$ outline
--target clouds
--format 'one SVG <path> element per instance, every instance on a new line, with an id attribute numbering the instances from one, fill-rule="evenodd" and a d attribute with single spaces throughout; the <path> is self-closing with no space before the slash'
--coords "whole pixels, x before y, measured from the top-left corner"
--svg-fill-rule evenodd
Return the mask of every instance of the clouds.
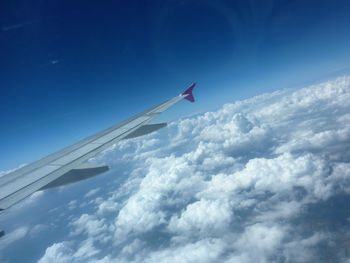
<path id="1" fill-rule="evenodd" d="M 82 214 L 78 219 L 73 221 L 72 224 L 75 228 L 75 234 L 85 233 L 89 236 L 95 237 L 96 236 L 103 235 L 103 232 L 106 231 L 106 225 L 104 221 L 104 219 L 97 219 L 95 216 L 86 214 Z"/>
<path id="2" fill-rule="evenodd" d="M 279 258 L 279 250 L 282 246 L 282 242 L 286 235 L 286 228 L 278 225 L 268 225 L 261 223 L 246 227 L 243 233 L 239 237 L 234 246 L 238 253 L 229 259 L 232 262 L 271 262 L 271 260 Z"/>
<path id="3" fill-rule="evenodd" d="M 328 201 L 350 192 L 350 165 L 349 161 L 350 131 L 350 77 L 342 77 L 335 80 L 294 91 L 280 91 L 225 105 L 216 112 L 209 112 L 169 124 L 168 128 L 156 134 L 151 134 L 139 139 L 124 141 L 97 157 L 95 161 L 107 162 L 119 176 L 126 175 L 126 180 L 108 184 L 108 191 L 90 191 L 85 197 L 96 198 L 87 203 L 88 212 L 81 210 L 81 214 L 75 215 L 70 224 L 71 237 L 76 241 L 71 243 L 65 241 L 49 246 L 42 258 L 42 262 L 53 256 L 58 260 L 65 257 L 60 251 L 74 255 L 75 261 L 130 262 L 322 262 L 321 247 L 326 247 L 328 255 L 339 261 L 345 260 L 343 255 L 350 251 L 345 246 L 335 247 L 330 244 L 339 240 L 340 230 L 328 227 L 329 221 L 317 217 L 309 211 L 315 205 L 328 206 Z M 93 189 L 105 189 L 105 185 L 97 185 Z M 318 223 L 311 227 L 312 221 Z"/>
<path id="4" fill-rule="evenodd" d="M 174 248 L 170 248 L 164 249 L 160 251 L 151 252 L 148 258 L 144 261 L 151 262 L 180 262 L 187 263 L 204 262 L 202 263 L 216 262 L 219 260 L 219 256 L 224 252 L 225 245 L 222 240 L 218 239 L 202 239 L 194 243 L 190 243 Z"/>
<path id="5" fill-rule="evenodd" d="M 0 248 L 3 248 L 16 241 L 26 236 L 28 232 L 29 228 L 24 226 L 18 228 L 2 237 L 0 240 Z"/>
<path id="6" fill-rule="evenodd" d="M 37 262 L 40 263 L 49 263 L 53 262 L 62 263 L 66 263 L 71 262 L 72 258 L 73 250 L 69 247 L 69 243 L 68 242 L 65 242 L 61 243 L 56 243 L 46 249 L 44 256 Z"/>
<path id="7" fill-rule="evenodd" d="M 231 213 L 230 204 L 227 202 L 223 202 L 219 200 L 208 200 L 202 199 L 188 205 L 182 213 L 178 216 L 173 216 L 170 221 L 168 227 L 170 232 L 182 237 L 212 236 L 218 236 L 224 234 L 228 228 L 231 221 Z"/>
<path id="8" fill-rule="evenodd" d="M 97 193 L 102 189 L 99 188 L 94 188 L 96 189 L 92 189 L 86 193 L 84 197 L 87 198 L 88 198 L 96 194 Z"/>
<path id="9" fill-rule="evenodd" d="M 0 177 L 1 177 L 5 175 L 15 171 L 25 166 L 27 164 L 24 164 L 20 165 L 17 167 L 13 169 L 2 171 L 0 171 Z"/>

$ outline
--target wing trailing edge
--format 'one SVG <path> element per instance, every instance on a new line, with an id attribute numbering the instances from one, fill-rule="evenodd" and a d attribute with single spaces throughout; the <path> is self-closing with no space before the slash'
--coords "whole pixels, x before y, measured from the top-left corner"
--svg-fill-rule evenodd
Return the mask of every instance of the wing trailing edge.
<path id="1" fill-rule="evenodd" d="M 64 174 L 60 177 L 46 185 L 40 189 L 38 190 L 46 190 L 46 189 L 58 187 L 66 185 L 87 179 L 103 173 L 109 170 L 109 167 L 106 165 L 92 165 L 87 163 L 71 170 Z"/>
<path id="2" fill-rule="evenodd" d="M 167 126 L 167 123 L 161 123 L 157 124 L 147 124 L 142 126 L 131 133 L 122 139 L 129 139 L 138 137 L 149 134 L 150 133 L 154 132 L 162 128 Z"/>

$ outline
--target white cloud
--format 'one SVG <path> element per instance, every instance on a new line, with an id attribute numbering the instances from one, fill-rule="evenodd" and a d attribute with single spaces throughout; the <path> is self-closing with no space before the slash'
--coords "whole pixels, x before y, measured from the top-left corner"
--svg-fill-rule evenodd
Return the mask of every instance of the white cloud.
<path id="1" fill-rule="evenodd" d="M 37 263 L 57 263 L 80 262 L 86 262 L 88 258 L 94 256 L 100 252 L 100 251 L 96 249 L 93 243 L 93 240 L 89 238 L 80 243 L 78 247 L 74 249 L 71 247 L 74 247 L 75 243 L 66 241 L 66 242 L 55 243 L 46 249 L 45 253 Z"/>
<path id="2" fill-rule="evenodd" d="M 218 239 L 203 239 L 194 243 L 189 243 L 183 246 L 179 247 L 171 247 L 160 251 L 152 252 L 149 255 L 145 260 L 140 260 L 142 261 L 151 263 L 168 262 L 194 263 L 199 262 L 205 263 L 208 262 L 218 262 L 219 257 L 224 251 L 225 245 L 222 240 Z"/>
<path id="3" fill-rule="evenodd" d="M 89 236 L 98 236 L 102 234 L 107 228 L 107 226 L 104 219 L 97 219 L 96 216 L 86 214 L 82 214 L 79 218 L 73 221 L 72 224 L 75 228 L 75 230 L 74 234 L 79 234 L 83 233 L 88 235 Z"/>
<path id="4" fill-rule="evenodd" d="M 78 204 L 77 200 L 71 200 L 68 204 L 68 209 L 72 210 L 76 208 Z"/>
<path id="5" fill-rule="evenodd" d="M 98 206 L 98 210 L 97 214 L 102 215 L 106 215 L 106 214 L 115 212 L 118 208 L 118 204 L 114 201 L 112 200 L 108 200 L 101 202 Z"/>
<path id="6" fill-rule="evenodd" d="M 99 187 L 97 188 L 92 189 L 86 193 L 84 197 L 87 198 L 92 196 L 96 194 L 100 191 L 100 188 Z"/>
<path id="7" fill-rule="evenodd" d="M 29 233 L 31 236 L 32 237 L 38 236 L 40 235 L 42 231 L 44 231 L 49 227 L 46 225 L 42 224 L 38 224 L 36 225 L 35 225 L 31 228 Z"/>
<path id="8" fill-rule="evenodd" d="M 284 250 L 284 255 L 287 261 L 294 262 L 314 262 L 314 256 L 310 251 L 310 247 L 311 249 L 315 247 L 321 242 L 328 239 L 330 237 L 323 233 L 315 233 L 315 234 L 309 237 L 299 240 L 294 240 L 286 244 L 286 248 L 288 248 Z"/>
<path id="9" fill-rule="evenodd" d="M 221 200 L 207 200 L 203 199 L 193 203 L 189 204 L 179 217 L 175 216 L 172 217 L 169 223 L 169 230 L 173 232 L 182 236 L 186 236 L 188 235 L 193 236 L 202 235 L 207 236 L 212 233 L 216 235 L 222 235 L 227 229 L 231 221 L 232 213 L 230 205 L 227 201 Z"/>
<path id="10" fill-rule="evenodd" d="M 5 175 L 15 171 L 27 165 L 25 164 L 21 164 L 23 165 L 20 165 L 17 167 L 13 169 L 2 171 L 0 171 L 0 177 L 1 177 Z"/>
<path id="11" fill-rule="evenodd" d="M 40 263 L 67 263 L 72 262 L 72 258 L 73 250 L 69 247 L 69 243 L 67 242 L 63 242 L 61 243 L 56 243 L 46 249 L 44 256 L 37 262 Z"/>
<path id="12" fill-rule="evenodd" d="M 27 226 L 23 226 L 16 229 L 0 238 L 0 248 L 3 248 L 14 242 L 23 238 L 26 236 L 29 230 Z"/>
<path id="13" fill-rule="evenodd" d="M 280 252 L 276 249 L 283 246 L 283 239 L 286 235 L 286 231 L 285 227 L 281 227 L 278 225 L 267 225 L 258 223 L 254 225 L 246 227 L 244 232 L 240 235 L 234 246 L 237 256 L 235 254 L 231 260 L 231 261 L 235 261 L 232 259 L 238 258 L 244 259 L 245 262 L 271 262 L 273 258 L 278 258 L 277 252 L 278 253 Z"/>
<path id="14" fill-rule="evenodd" d="M 83 205 L 93 212 L 82 214 L 71 223 L 71 238 L 77 239 L 76 243 L 58 243 L 47 249 L 44 259 L 52 255 L 59 261 L 59 257 L 65 258 L 61 251 L 71 254 L 74 262 L 83 259 L 87 262 L 281 262 L 313 262 L 322 260 L 319 254 L 321 243 L 340 260 L 342 253 L 337 253 L 332 250 L 347 248 L 332 247 L 324 240 L 331 239 L 337 240 L 335 235 L 324 232 L 327 220 L 317 224 L 318 220 L 309 210 L 316 205 L 327 205 L 327 201 L 339 195 L 350 193 L 350 89 L 350 77 L 343 77 L 332 81 L 294 91 L 280 91 L 255 97 L 244 101 L 224 105 L 220 110 L 185 119 L 169 124 L 168 128 L 145 138 L 123 141 L 94 159 L 116 167 L 119 175 L 126 175 L 127 179 L 105 193 L 91 191 L 98 198 Z M 308 227 L 315 221 L 314 228 Z"/>
<path id="15" fill-rule="evenodd" d="M 81 259 L 87 258 L 95 255 L 99 253 L 99 250 L 98 250 L 94 247 L 92 239 L 87 239 L 81 243 L 79 249 L 74 253 L 74 257 L 78 259 L 78 260 Z"/>

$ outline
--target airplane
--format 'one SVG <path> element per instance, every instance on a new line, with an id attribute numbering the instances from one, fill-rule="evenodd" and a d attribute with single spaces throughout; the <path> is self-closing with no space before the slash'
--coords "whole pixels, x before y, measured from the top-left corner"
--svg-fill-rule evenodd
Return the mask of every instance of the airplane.
<path id="1" fill-rule="evenodd" d="M 105 165 L 94 165 L 86 162 L 91 158 L 121 140 L 133 138 L 148 134 L 166 126 L 167 123 L 149 124 L 150 121 L 175 104 L 183 99 L 194 102 L 193 89 L 197 84 L 193 83 L 181 94 L 132 117 L 123 122 L 106 129 L 63 149 L 25 166 L 5 175 L 0 178 L 0 212 L 3 211 L 37 191 L 57 187 L 87 179 L 102 173 L 108 171 L 109 167 Z M 4 231 L 0 231 L 0 237 L 4 235 Z"/>

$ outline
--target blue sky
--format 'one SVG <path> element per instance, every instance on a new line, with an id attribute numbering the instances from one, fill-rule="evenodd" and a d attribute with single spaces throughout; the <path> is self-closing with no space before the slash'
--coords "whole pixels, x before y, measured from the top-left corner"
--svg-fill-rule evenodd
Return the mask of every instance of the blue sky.
<path id="1" fill-rule="evenodd" d="M 198 101 L 195 105 L 183 103 L 167 115 L 169 119 L 216 108 L 225 103 L 278 89 L 298 87 L 349 72 L 350 38 L 349 34 L 350 16 L 350 5 L 348 1 L 241 1 L 105 1 L 101 2 L 91 1 L 10 1 L 1 4 L 0 29 L 0 87 L 1 91 L 0 102 L 1 141 L 0 170 L 13 168 L 20 164 L 32 161 L 61 148 L 159 102 L 177 94 L 193 81 L 198 83 L 196 94 Z"/>

